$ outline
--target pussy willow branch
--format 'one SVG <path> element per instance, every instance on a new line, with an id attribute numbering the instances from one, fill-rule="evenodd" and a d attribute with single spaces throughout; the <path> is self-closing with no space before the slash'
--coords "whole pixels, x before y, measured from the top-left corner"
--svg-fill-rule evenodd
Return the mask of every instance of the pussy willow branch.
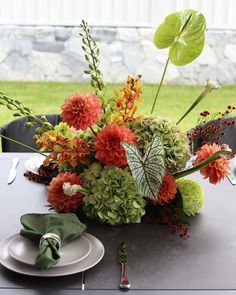
<path id="1" fill-rule="evenodd" d="M 35 115 L 33 111 L 29 108 L 24 106 L 20 101 L 10 98 L 4 94 L 5 93 L 0 92 L 0 105 L 2 105 L 6 107 L 10 110 L 14 112 L 13 116 L 16 117 L 26 117 L 28 120 L 27 124 L 26 122 L 27 127 L 33 126 L 34 124 L 38 124 L 42 127 L 37 128 L 36 131 L 41 130 L 41 132 L 45 132 L 46 131 L 51 130 L 54 128 L 52 124 L 48 122 L 47 118 L 45 116 L 41 116 L 41 117 Z"/>

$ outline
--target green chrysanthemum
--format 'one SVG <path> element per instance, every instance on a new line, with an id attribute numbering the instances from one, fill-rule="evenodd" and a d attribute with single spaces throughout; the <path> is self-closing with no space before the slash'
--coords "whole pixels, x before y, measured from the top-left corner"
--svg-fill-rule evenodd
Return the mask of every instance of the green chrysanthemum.
<path id="1" fill-rule="evenodd" d="M 183 207 L 185 214 L 189 216 L 194 215 L 200 212 L 201 207 L 202 208 L 204 201 L 203 191 L 200 185 L 196 182 L 192 180 L 186 179 L 181 179 L 177 180 L 177 186 L 182 196 L 183 200 Z"/>
<path id="2" fill-rule="evenodd" d="M 158 133 L 164 145 L 165 155 L 165 164 L 166 168 L 169 172 L 173 173 L 185 168 L 186 164 L 190 157 L 190 152 L 189 145 L 186 133 L 180 130 L 177 125 L 166 119 L 160 117 L 152 118 L 144 118 L 140 120 L 135 121 L 129 126 L 134 133 L 138 142 L 138 147 L 144 154 L 147 149 L 154 135 L 154 134 Z"/>
<path id="3" fill-rule="evenodd" d="M 99 163 L 94 163 L 81 175 L 84 182 L 84 187 L 86 191 L 83 200 L 84 204 L 83 209 L 87 216 L 102 223 L 107 223 L 111 225 L 115 225 L 131 223 L 140 223 L 141 219 L 145 212 L 144 208 L 145 204 L 144 200 L 140 194 L 138 194 L 133 178 L 128 170 L 129 169 L 121 169 L 117 167 L 109 166 L 102 167 Z"/>

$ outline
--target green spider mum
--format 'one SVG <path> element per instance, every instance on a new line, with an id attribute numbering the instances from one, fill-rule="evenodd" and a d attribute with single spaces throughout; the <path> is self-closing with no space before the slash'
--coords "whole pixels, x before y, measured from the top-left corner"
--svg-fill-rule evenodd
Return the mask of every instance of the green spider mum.
<path id="1" fill-rule="evenodd" d="M 200 185 L 196 182 L 192 180 L 186 179 L 181 179 L 177 180 L 177 186 L 182 196 L 183 200 L 183 207 L 185 214 L 189 216 L 193 215 L 193 216 L 200 212 L 200 210 L 202 207 L 204 202 L 204 198 L 203 191 Z"/>

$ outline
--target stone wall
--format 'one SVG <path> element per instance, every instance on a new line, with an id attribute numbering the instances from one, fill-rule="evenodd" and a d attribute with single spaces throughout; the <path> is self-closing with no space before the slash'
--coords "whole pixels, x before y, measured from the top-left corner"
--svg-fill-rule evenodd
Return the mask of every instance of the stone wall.
<path id="1" fill-rule="evenodd" d="M 0 26 L 0 80 L 59 81 L 85 81 L 89 78 L 83 72 L 87 65 L 84 60 L 79 34 L 80 28 L 74 27 L 6 26 Z M 95 28 L 91 30 L 93 35 L 97 41 L 101 52 L 101 68 L 104 74 L 104 79 L 109 82 L 124 82 L 128 74 L 134 75 L 141 74 L 143 82 L 155 83 L 159 81 L 162 73 L 167 56 L 167 50 L 157 50 L 152 42 L 154 30 L 147 28 Z M 208 30 L 206 36 L 206 44 L 203 52 L 199 58 L 189 65 L 178 68 L 172 65 L 169 66 L 166 77 L 166 83 L 184 83 L 191 84 L 204 83 L 207 78 L 214 78 L 223 84 L 231 84 L 236 82 L 236 31 Z"/>

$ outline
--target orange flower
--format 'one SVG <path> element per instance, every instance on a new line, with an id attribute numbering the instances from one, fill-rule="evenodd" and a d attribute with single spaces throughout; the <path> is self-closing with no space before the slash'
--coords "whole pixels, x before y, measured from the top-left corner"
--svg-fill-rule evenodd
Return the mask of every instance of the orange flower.
<path id="1" fill-rule="evenodd" d="M 49 131 L 42 134 L 42 137 L 38 136 L 36 143 L 40 146 L 40 150 L 45 151 L 45 150 L 50 151 L 50 154 L 45 158 L 44 163 L 45 167 L 49 165 L 51 160 L 55 161 L 54 166 L 61 165 L 66 162 L 72 167 L 75 168 L 79 164 L 88 164 L 88 157 L 90 150 L 88 143 L 84 141 L 78 137 L 76 137 L 69 139 L 59 134 L 51 133 L 54 131 Z"/>
<path id="2" fill-rule="evenodd" d="M 229 171 L 229 160 L 222 158 L 220 158 L 213 162 L 212 162 L 203 168 L 200 169 L 200 173 L 205 177 L 203 178 L 209 178 L 209 182 L 213 184 L 215 184 L 219 182 L 224 179 L 224 177 L 228 175 Z M 209 157 L 214 153 L 221 150 L 223 148 L 222 147 L 213 143 L 212 145 L 204 144 L 196 153 L 196 158 L 194 162 L 194 165 L 198 165 Z"/>
<path id="3" fill-rule="evenodd" d="M 68 145 L 64 147 L 60 153 L 59 159 L 58 161 L 59 165 L 62 164 L 64 163 L 62 162 L 68 162 L 72 167 L 76 167 L 79 163 L 86 164 L 88 163 L 88 159 L 87 157 L 90 151 L 89 146 L 87 143 L 79 138 L 73 138 L 72 140 L 68 142 Z"/>
<path id="4" fill-rule="evenodd" d="M 124 125 L 121 126 L 117 125 L 108 125 L 96 135 L 95 140 L 94 148 L 96 152 L 95 154 L 95 158 L 105 165 L 114 165 L 118 167 L 127 167 L 127 160 L 124 148 L 121 146 L 121 142 L 124 141 L 130 143 L 136 144 L 136 140 L 133 132 Z"/>
<path id="5" fill-rule="evenodd" d="M 115 117 L 112 122 L 112 124 L 129 122 L 134 120 L 134 115 L 137 109 L 137 106 L 135 106 L 135 102 L 138 101 L 143 102 L 143 100 L 140 96 L 142 92 L 141 84 L 140 80 L 141 76 L 139 76 L 135 79 L 129 76 L 128 77 L 127 82 L 127 86 L 121 90 L 119 91 L 123 94 L 120 98 L 119 92 L 115 91 L 115 93 L 117 100 L 117 106 L 119 110 L 119 112 Z M 143 116 L 141 115 L 140 115 L 136 118 L 140 118 Z"/>
<path id="6" fill-rule="evenodd" d="M 51 182 L 47 189 L 47 200 L 55 210 L 57 212 L 74 212 L 78 210 L 78 209 L 82 207 L 82 203 L 83 195 L 77 190 L 77 186 L 81 186 L 82 182 L 80 177 L 74 173 L 67 172 L 63 172 L 54 177 Z"/>
<path id="7" fill-rule="evenodd" d="M 64 121 L 68 123 L 68 125 L 73 127 L 79 130 L 85 130 L 92 125 L 98 122 L 99 117 L 102 113 L 101 108 L 101 102 L 98 97 L 90 93 L 84 93 L 76 92 L 67 99 L 65 101 L 61 108 L 62 110 L 61 115 Z"/>
<path id="8" fill-rule="evenodd" d="M 174 199 L 177 192 L 177 186 L 176 181 L 173 175 L 169 173 L 166 173 L 163 178 L 161 187 L 158 195 L 158 199 L 157 201 L 160 205 L 164 205 L 167 203 L 169 203 Z"/>
<path id="9" fill-rule="evenodd" d="M 55 144 L 57 136 L 55 132 L 53 130 L 49 130 L 49 131 L 43 133 L 41 136 L 37 135 L 35 137 L 37 146 L 38 145 L 40 149 L 40 151 L 42 151 L 43 152 L 47 150 L 49 151 L 53 149 L 53 147 Z"/>

